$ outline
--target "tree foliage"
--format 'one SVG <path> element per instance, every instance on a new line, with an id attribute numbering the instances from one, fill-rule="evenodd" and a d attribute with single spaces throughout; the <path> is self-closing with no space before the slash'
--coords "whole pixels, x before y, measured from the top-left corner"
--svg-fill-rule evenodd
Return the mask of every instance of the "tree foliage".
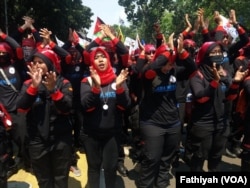
<path id="1" fill-rule="evenodd" d="M 164 34 L 168 35 L 173 32 L 178 33 L 182 32 L 186 28 L 185 21 L 185 14 L 188 14 L 192 25 L 196 18 L 196 11 L 200 8 L 204 8 L 206 17 L 210 19 L 210 29 L 212 29 L 215 25 L 212 18 L 215 10 L 219 12 L 227 18 L 230 10 L 231 9 L 235 9 L 237 17 L 237 20 L 247 28 L 250 28 L 250 17 L 248 16 L 250 8 L 250 4 L 248 0 L 216 0 L 212 1 L 202 0 L 158 0 L 159 1 L 151 0 L 118 0 L 119 5 L 124 7 L 125 11 L 127 15 L 127 19 L 131 24 L 132 26 L 137 28 L 137 30 L 142 38 L 149 42 L 152 40 L 152 27 L 153 23 L 157 21 L 160 23 L 162 30 Z"/>
<path id="2" fill-rule="evenodd" d="M 165 7 L 166 4 L 170 5 L 173 3 L 172 0 L 156 0 L 158 1 L 152 0 L 120 0 L 118 1 L 119 5 L 120 5 L 124 7 L 126 15 L 128 20 L 133 26 L 137 28 L 137 30 L 140 34 L 141 38 L 144 38 L 148 40 L 148 42 L 153 40 L 152 35 L 152 28 L 154 23 L 160 21 L 163 16 L 165 12 L 166 6 Z"/>
<path id="3" fill-rule="evenodd" d="M 81 0 L 31 0 L 33 1 L 27 0 L 2 0 L 0 3 L 1 10 L 0 13 L 0 28 L 6 32 L 6 27 L 4 5 L 4 1 L 8 2 L 7 3 L 7 12 L 8 24 L 7 28 L 9 31 L 9 33 L 14 30 L 19 26 L 17 25 L 23 24 L 22 16 L 29 16 L 35 19 L 35 26 L 37 29 L 45 27 L 52 31 L 52 33 L 65 40 L 67 39 L 69 26 L 70 27 L 77 30 L 88 29 L 91 25 L 91 19 L 90 19 L 93 14 L 91 11 L 91 9 L 83 5 Z"/>
<path id="4" fill-rule="evenodd" d="M 124 36 L 135 38 L 137 32 L 142 40 L 143 39 L 148 43 L 154 40 L 152 27 L 155 22 L 159 22 L 163 33 L 168 37 L 172 32 L 179 33 L 185 29 L 185 14 L 188 14 L 192 25 L 196 17 L 196 11 L 200 8 L 205 8 L 205 16 L 210 19 L 210 29 L 212 29 L 215 25 L 212 18 L 214 10 L 218 11 L 227 18 L 230 9 L 235 9 L 237 18 L 237 20 L 247 28 L 250 28 L 250 17 L 248 16 L 250 11 L 250 2 L 247 0 L 214 0 L 212 1 L 204 0 L 137 0 L 117 0 L 118 4 L 124 7 L 127 19 L 130 23 L 129 27 L 121 26 Z M 17 26 L 23 23 L 22 17 L 26 15 L 35 18 L 35 27 L 38 29 L 44 27 L 46 27 L 63 40 L 66 40 L 68 35 L 68 28 L 70 27 L 79 31 L 80 30 L 89 29 L 93 21 L 90 19 L 93 14 L 90 8 L 86 7 L 83 0 L 31 0 L 0 0 L 0 28 L 6 32 L 6 27 L 10 32 L 17 28 Z M 4 2 L 7 2 L 8 7 L 7 10 L 8 26 L 6 26 L 6 19 Z"/>

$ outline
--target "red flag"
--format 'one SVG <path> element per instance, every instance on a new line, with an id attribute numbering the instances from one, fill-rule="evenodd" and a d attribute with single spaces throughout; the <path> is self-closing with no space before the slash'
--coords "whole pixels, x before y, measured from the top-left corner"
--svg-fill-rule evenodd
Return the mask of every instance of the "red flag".
<path id="1" fill-rule="evenodd" d="M 74 42 L 77 43 L 79 43 L 79 36 L 75 30 L 74 29 L 73 34 Z"/>
<path id="2" fill-rule="evenodd" d="M 102 24 L 106 24 L 98 17 L 97 18 L 94 30 L 93 34 L 95 35 L 96 33 L 100 32 L 100 28 L 98 27 Z"/>

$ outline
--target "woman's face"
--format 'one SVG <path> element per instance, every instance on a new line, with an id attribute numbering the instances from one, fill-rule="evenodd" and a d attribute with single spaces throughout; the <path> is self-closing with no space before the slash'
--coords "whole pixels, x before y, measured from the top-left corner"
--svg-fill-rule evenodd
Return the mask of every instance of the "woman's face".
<path id="1" fill-rule="evenodd" d="M 24 46 L 22 47 L 25 61 L 28 61 L 28 59 L 30 56 L 34 48 L 29 46 Z"/>
<path id="2" fill-rule="evenodd" d="M 106 56 L 101 52 L 97 52 L 95 55 L 94 60 L 94 64 L 97 69 L 102 72 L 107 70 L 108 66 L 108 60 Z"/>
<path id="3" fill-rule="evenodd" d="M 35 56 L 33 60 L 33 62 L 36 66 L 37 67 L 35 68 L 42 69 L 42 73 L 43 75 L 47 73 L 48 72 L 48 68 L 45 62 L 40 58 Z"/>
<path id="4" fill-rule="evenodd" d="M 8 59 L 8 54 L 9 53 L 5 52 L 0 51 L 0 63 L 7 63 Z"/>
<path id="5" fill-rule="evenodd" d="M 220 46 L 217 46 L 213 48 L 209 54 L 209 56 L 213 56 L 222 55 L 222 51 Z"/>
<path id="6" fill-rule="evenodd" d="M 155 52 L 154 50 L 150 50 L 152 51 L 145 52 L 146 58 L 148 61 L 149 62 L 151 63 L 153 60 Z"/>

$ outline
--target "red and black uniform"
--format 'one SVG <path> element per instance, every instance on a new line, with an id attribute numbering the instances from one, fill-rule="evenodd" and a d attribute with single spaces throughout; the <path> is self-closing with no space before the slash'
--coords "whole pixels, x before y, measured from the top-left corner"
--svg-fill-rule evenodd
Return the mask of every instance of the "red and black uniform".
<path id="1" fill-rule="evenodd" d="M 245 112 L 245 116 L 243 126 L 243 134 L 244 136 L 242 142 L 242 148 L 243 150 L 241 154 L 241 171 L 248 172 L 250 172 L 250 115 L 249 117 L 250 111 L 250 97 L 249 99 L 250 93 L 250 77 L 247 77 L 242 84 L 245 91 L 246 97 L 245 101 L 246 99 L 247 108 Z"/>
<path id="2" fill-rule="evenodd" d="M 102 46 L 106 48 L 104 49 L 108 52 L 113 70 L 117 76 L 118 75 L 119 75 L 121 70 L 127 67 L 129 67 L 129 51 L 122 41 L 121 42 L 116 36 L 113 40 L 107 41 L 102 40 L 98 37 L 90 43 L 86 49 L 86 51 L 90 51 L 90 50 L 95 47 Z M 124 115 L 124 119 L 123 130 L 119 138 L 120 140 L 119 157 L 119 161 L 117 167 L 117 169 L 122 176 L 127 176 L 127 169 L 124 165 L 124 160 L 125 156 L 124 152 L 123 145 L 126 139 L 126 135 L 127 131 L 128 128 L 126 124 L 127 120 L 127 112 L 128 114 L 127 110 Z M 85 57 L 85 61 L 86 63 L 86 59 Z"/>
<path id="3" fill-rule="evenodd" d="M 222 53 L 221 55 L 211 56 L 208 54 L 217 46 L 221 46 L 215 42 L 206 42 L 201 47 L 198 53 L 197 58 L 198 70 L 190 79 L 190 86 L 193 97 L 193 107 L 190 125 L 190 135 L 193 152 L 193 156 L 191 160 L 191 171 L 202 171 L 205 160 L 208 160 L 208 171 L 218 171 L 222 155 L 223 154 L 229 133 L 229 126 L 226 121 L 227 119 L 225 111 L 225 101 L 233 101 L 237 96 L 239 85 L 238 83 L 232 83 L 232 76 L 224 69 L 225 76 L 221 76 L 220 82 L 215 82 L 213 73 L 211 71 L 215 58 L 219 59 L 218 64 L 220 65 L 223 60 Z"/>
<path id="4" fill-rule="evenodd" d="M 147 63 L 145 56 L 141 54 L 137 62 L 137 70 L 142 74 L 143 92 L 143 96 L 140 105 L 140 132 L 144 143 L 143 148 L 143 154 L 141 164 L 141 171 L 138 184 L 138 188 L 145 188 L 153 186 L 160 187 L 167 187 L 170 178 L 169 173 L 172 163 L 172 161 L 179 147 L 180 139 L 181 124 L 178 109 L 176 95 L 176 87 L 178 78 L 180 78 L 182 74 L 180 71 L 179 67 L 173 68 L 167 71 L 163 72 L 162 69 L 165 65 L 175 63 L 175 51 L 170 51 L 167 45 L 162 45 L 156 49 L 153 63 Z M 196 70 L 196 66 L 192 58 L 190 58 L 188 52 L 184 51 L 179 57 L 185 67 L 186 72 L 190 74 Z"/>
<path id="5" fill-rule="evenodd" d="M 32 167 L 40 188 L 46 188 L 50 187 L 59 188 L 68 188 L 68 179 L 71 162 L 72 152 L 72 125 L 70 116 L 70 112 L 72 108 L 72 87 L 70 82 L 58 74 L 56 82 L 56 88 L 52 91 L 48 91 L 44 85 L 40 84 L 37 89 L 31 86 L 31 79 L 24 82 L 20 94 L 18 102 L 18 110 L 21 112 L 26 114 L 26 123 L 29 140 L 28 146 Z M 48 67 L 48 71 L 55 71 L 54 61 L 57 55 L 53 54 L 55 58 L 49 59 L 48 53 L 43 53 L 37 52 L 34 56 L 41 57 Z"/>
<path id="6" fill-rule="evenodd" d="M 116 75 L 119 75 L 120 71 L 124 68 L 130 66 L 128 65 L 129 61 L 129 52 L 125 45 L 117 38 L 112 39 L 114 40 L 108 41 L 103 41 L 99 38 L 97 38 L 91 42 L 86 49 L 88 51 L 90 51 L 92 48 L 100 46 L 104 46 L 110 57 L 111 63 Z"/>
<path id="7" fill-rule="evenodd" d="M 0 104 L 0 187 L 3 188 L 7 188 L 7 173 L 9 168 L 8 163 L 9 157 L 13 157 L 8 155 L 11 153 L 10 152 L 9 149 L 9 145 L 8 132 L 11 128 L 12 124 L 12 119 L 10 115 L 2 104 Z"/>
<path id="8" fill-rule="evenodd" d="M 122 117 L 124 112 L 130 104 L 130 99 L 128 89 L 126 83 L 123 84 L 121 88 L 117 89 L 115 82 L 116 76 L 112 69 L 108 53 L 99 47 L 96 50 L 92 51 L 90 55 L 91 65 L 95 68 L 99 75 L 101 80 L 101 87 L 100 89 L 93 86 L 91 81 L 88 81 L 88 78 L 84 78 L 81 83 L 81 102 L 84 112 L 84 130 L 87 135 L 88 136 L 84 142 L 88 166 L 88 183 L 89 187 L 99 187 L 100 183 L 100 169 L 104 168 L 104 174 L 106 187 L 115 188 L 116 170 L 118 158 L 118 151 L 119 143 L 117 140 L 121 133 L 122 129 Z M 101 51 L 109 61 L 108 69 L 103 72 L 99 72 L 94 63 L 95 54 L 99 51 Z"/>
<path id="9" fill-rule="evenodd" d="M 0 53 L 1 51 L 0 60 L 0 66 L 1 70 L 0 77 L 0 91 L 1 95 L 0 97 L 0 101 L 6 109 L 11 116 L 13 122 L 12 129 L 8 131 L 9 147 L 9 158 L 8 162 L 10 167 L 9 171 L 9 175 L 11 175 L 17 171 L 17 166 L 13 158 L 13 147 L 12 142 L 13 140 L 18 147 L 18 156 L 21 148 L 20 135 L 20 131 L 19 127 L 20 123 L 17 111 L 16 102 L 17 104 L 17 98 L 22 85 L 24 80 L 22 73 L 25 69 L 25 64 L 20 61 L 23 57 L 22 49 L 20 45 L 11 37 L 3 33 L 0 37 L 1 42 L 0 43 Z"/>
<path id="10" fill-rule="evenodd" d="M 85 50 L 86 49 L 82 48 L 79 44 L 74 44 L 70 41 L 66 41 L 62 47 L 62 48 L 69 52 L 71 55 L 71 62 L 61 61 L 61 69 L 62 69 L 61 73 L 65 78 L 69 80 L 72 85 L 73 89 L 73 106 L 71 114 L 73 126 L 73 140 L 74 138 L 73 147 L 74 147 L 72 159 L 72 168 L 77 167 L 77 166 L 78 157 L 76 153 L 78 149 L 80 152 L 84 152 L 83 144 L 85 137 L 83 129 L 83 121 L 84 123 L 82 109 L 80 99 L 80 90 L 81 80 L 85 77 L 89 76 L 89 67 L 84 62 L 84 58 L 83 54 Z"/>

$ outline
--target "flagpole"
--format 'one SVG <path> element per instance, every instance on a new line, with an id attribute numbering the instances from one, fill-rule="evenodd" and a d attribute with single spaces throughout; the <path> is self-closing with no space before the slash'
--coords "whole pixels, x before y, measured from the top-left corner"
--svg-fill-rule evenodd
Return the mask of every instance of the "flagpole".
<path id="1" fill-rule="evenodd" d="M 5 12 L 5 27 L 6 33 L 8 36 L 8 21 L 7 8 L 7 0 L 4 0 Z"/>

